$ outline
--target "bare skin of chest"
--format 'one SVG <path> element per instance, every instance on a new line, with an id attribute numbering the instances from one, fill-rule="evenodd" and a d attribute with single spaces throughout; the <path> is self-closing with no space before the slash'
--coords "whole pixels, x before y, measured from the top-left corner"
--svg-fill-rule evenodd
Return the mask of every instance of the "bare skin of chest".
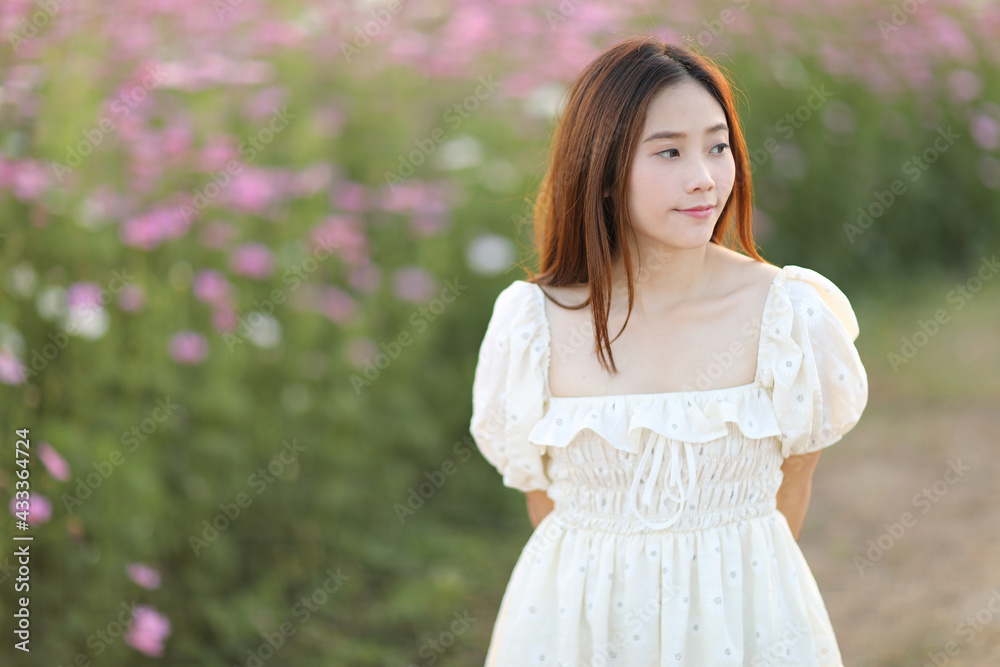
<path id="1" fill-rule="evenodd" d="M 551 334 L 550 389 L 553 396 L 587 396 L 665 393 L 721 389 L 749 384 L 755 380 L 762 310 L 767 291 L 758 283 L 722 297 L 674 307 L 651 316 L 643 316 L 633 311 L 625 330 L 611 346 L 619 373 L 612 376 L 601 367 L 595 351 L 595 339 L 590 308 L 568 311 L 547 300 L 545 306 Z M 545 288 L 563 303 L 575 304 L 586 298 L 586 292 L 578 288 Z M 612 307 L 608 326 L 609 336 L 614 339 L 624 322 L 627 308 L 623 302 Z"/>

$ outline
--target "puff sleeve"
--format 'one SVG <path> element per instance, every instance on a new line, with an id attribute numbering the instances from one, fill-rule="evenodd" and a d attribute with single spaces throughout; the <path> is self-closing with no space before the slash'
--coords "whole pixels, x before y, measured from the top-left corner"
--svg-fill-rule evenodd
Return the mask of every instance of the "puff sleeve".
<path id="1" fill-rule="evenodd" d="M 484 458 L 500 472 L 505 486 L 523 491 L 546 490 L 551 483 L 542 464 L 546 447 L 531 444 L 528 439 L 531 428 L 543 415 L 547 405 L 544 375 L 547 362 L 548 347 L 544 337 L 543 304 L 532 291 L 538 288 L 523 281 L 516 281 L 498 295 L 480 350 L 472 387 L 472 412 L 470 432 Z"/>
<path id="2" fill-rule="evenodd" d="M 857 319 L 845 294 L 831 281 L 813 270 L 795 266 L 786 266 L 777 280 L 778 295 L 764 331 L 770 354 L 768 373 L 776 415 L 781 429 L 781 453 L 783 457 L 809 453 L 838 442 L 859 420 L 868 400 L 867 374 L 854 343 L 859 334 Z"/>

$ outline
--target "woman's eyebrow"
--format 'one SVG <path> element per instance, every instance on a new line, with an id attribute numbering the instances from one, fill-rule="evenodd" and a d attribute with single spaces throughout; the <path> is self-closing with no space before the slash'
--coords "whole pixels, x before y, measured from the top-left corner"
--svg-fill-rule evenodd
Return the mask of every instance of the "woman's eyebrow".
<path id="1" fill-rule="evenodd" d="M 683 138 L 687 136 L 686 133 L 673 131 L 668 131 L 664 130 L 655 132 L 644 139 L 642 143 L 647 143 L 647 142 L 659 139 L 668 139 Z M 728 125 L 724 123 L 720 123 L 706 129 L 705 134 L 711 134 L 720 131 L 728 131 Z"/>

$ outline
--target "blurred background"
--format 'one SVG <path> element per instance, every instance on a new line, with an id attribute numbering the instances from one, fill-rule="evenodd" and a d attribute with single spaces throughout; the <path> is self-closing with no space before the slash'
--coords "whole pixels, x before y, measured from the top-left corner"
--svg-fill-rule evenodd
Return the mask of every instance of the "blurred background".
<path id="1" fill-rule="evenodd" d="M 505 488 L 468 435 L 473 370 L 495 296 L 533 264 L 530 202 L 544 173 L 548 144 L 566 84 L 597 54 L 622 38 L 644 33 L 695 45 L 732 72 L 754 167 L 756 239 L 769 262 L 812 267 L 842 287 L 857 311 L 872 396 L 860 425 L 822 457 L 800 543 L 823 594 L 849 665 L 1000 665 L 1000 522 L 996 508 L 1000 300 L 1000 7 L 986 0 L 773 2 L 448 0 L 337 2 L 3 0 L 0 17 L 0 499 L 8 509 L 0 526 L 0 665 L 481 666 L 505 584 L 531 530 L 521 493 Z M 15 614 L 30 595 L 30 654 L 17 649 Z M 30 592 L 18 592 L 17 548 L 30 543 Z M 30 487 L 31 514 L 18 516 L 16 492 Z M 15 451 L 26 434 L 30 458 Z"/>

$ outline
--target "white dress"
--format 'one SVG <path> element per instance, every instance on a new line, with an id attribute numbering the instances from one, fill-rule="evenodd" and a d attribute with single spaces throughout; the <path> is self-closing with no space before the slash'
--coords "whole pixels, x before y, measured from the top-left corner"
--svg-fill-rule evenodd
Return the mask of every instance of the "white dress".
<path id="1" fill-rule="evenodd" d="M 546 490 L 555 506 L 531 535 L 514 567 L 495 622 L 486 666 L 518 667 L 778 665 L 843 666 L 830 618 L 815 580 L 783 514 L 775 508 L 783 458 L 834 444 L 857 423 L 868 401 L 867 376 L 854 344 L 860 330 L 848 299 L 831 281 L 811 269 L 789 265 L 771 283 L 762 314 L 756 376 L 751 384 L 715 390 L 586 397 L 552 397 L 548 390 L 550 335 L 541 288 L 530 282 L 516 280 L 499 295 L 481 347 L 474 380 L 471 432 L 483 456 L 502 473 L 503 485 L 523 491 Z"/>

